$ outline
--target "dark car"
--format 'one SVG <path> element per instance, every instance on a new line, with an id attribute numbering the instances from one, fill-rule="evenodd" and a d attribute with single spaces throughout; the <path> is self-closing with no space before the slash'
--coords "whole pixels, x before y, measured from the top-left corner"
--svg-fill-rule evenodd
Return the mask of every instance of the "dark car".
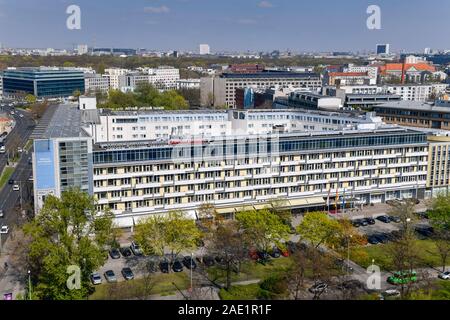
<path id="1" fill-rule="evenodd" d="M 8 182 L 8 184 L 12 185 L 16 182 L 15 181 L 14 179 L 10 179 Z"/>
<path id="2" fill-rule="evenodd" d="M 123 276 L 126 280 L 132 280 L 134 279 L 134 275 L 131 269 L 132 268 L 126 267 L 124 268 L 123 268 L 121 272 Z"/>
<path id="3" fill-rule="evenodd" d="M 183 265 L 179 260 L 175 260 L 172 266 L 172 270 L 177 273 L 183 271 Z"/>
<path id="4" fill-rule="evenodd" d="M 147 270 L 151 273 L 156 273 L 158 270 L 157 265 L 155 261 L 149 261 L 147 264 Z"/>
<path id="5" fill-rule="evenodd" d="M 126 247 L 124 247 L 120 249 L 120 253 L 121 253 L 123 257 L 130 257 L 132 254 L 132 250 L 131 252 L 130 248 Z"/>
<path id="6" fill-rule="evenodd" d="M 418 235 L 422 237 L 420 238 L 429 238 L 433 235 L 434 231 L 432 227 L 416 227 L 416 229 L 415 230 Z"/>
<path id="7" fill-rule="evenodd" d="M 428 212 L 424 211 L 422 212 L 417 212 L 416 215 L 421 219 L 426 219 L 430 218 L 428 216 Z"/>
<path id="8" fill-rule="evenodd" d="M 280 258 L 281 256 L 281 252 L 279 248 L 277 247 L 275 247 L 271 250 L 270 255 L 274 258 Z"/>
<path id="9" fill-rule="evenodd" d="M 361 221 L 362 220 L 357 219 L 355 220 L 353 220 L 352 223 L 353 227 L 357 228 L 362 226 Z"/>
<path id="10" fill-rule="evenodd" d="M 401 221 L 400 217 L 396 216 L 391 216 L 393 215 L 389 216 L 389 219 L 392 221 L 390 222 L 400 223 Z"/>
<path id="11" fill-rule="evenodd" d="M 293 243 L 295 242 L 289 241 L 286 243 L 286 247 L 288 251 L 292 254 L 296 252 L 300 248 L 298 248 L 297 244 Z"/>
<path id="12" fill-rule="evenodd" d="M 371 236 L 368 236 L 367 240 L 369 241 L 367 242 L 373 245 L 379 244 L 380 242 L 377 236 L 373 235 L 369 235 Z"/>
<path id="13" fill-rule="evenodd" d="M 384 234 L 380 233 L 381 234 L 377 234 L 376 237 L 378 238 L 379 242 L 384 244 L 388 242 L 389 242 L 388 236 Z"/>
<path id="14" fill-rule="evenodd" d="M 393 240 L 397 240 L 401 238 L 402 234 L 402 232 L 398 230 L 395 230 L 391 232 L 390 235 L 391 236 Z"/>
<path id="15" fill-rule="evenodd" d="M 197 264 L 195 262 L 191 257 L 192 256 L 185 256 L 183 259 L 183 264 L 186 268 L 194 270 L 197 268 Z"/>
<path id="16" fill-rule="evenodd" d="M 383 215 L 376 218 L 376 219 L 384 223 L 389 223 L 391 222 L 390 218 L 386 215 Z"/>
<path id="17" fill-rule="evenodd" d="M 318 283 L 317 283 L 308 289 L 310 292 L 315 294 L 317 293 L 326 292 L 328 287 L 328 285 L 326 283 L 320 282 Z"/>
<path id="18" fill-rule="evenodd" d="M 160 269 L 162 273 L 169 273 L 169 262 L 166 260 L 161 260 L 159 264 Z"/>
<path id="19" fill-rule="evenodd" d="M 110 257 L 113 259 L 120 259 L 121 256 L 119 250 L 116 248 L 112 248 L 109 252 Z"/>
<path id="20" fill-rule="evenodd" d="M 359 222 L 361 226 L 367 226 L 368 224 L 369 223 L 365 220 L 367 219 L 360 219 Z"/>
<path id="21" fill-rule="evenodd" d="M 223 265 L 225 264 L 225 260 L 224 258 L 220 256 L 216 256 L 214 259 L 216 264 L 217 263 L 219 265 Z"/>
<path id="22" fill-rule="evenodd" d="M 260 261 L 264 262 L 270 260 L 270 256 L 267 252 L 263 251 L 258 251 L 257 254 Z"/>
<path id="23" fill-rule="evenodd" d="M 364 219 L 367 223 L 369 225 L 374 225 L 376 223 L 375 219 L 374 219 L 370 217 Z"/>
<path id="24" fill-rule="evenodd" d="M 209 256 L 204 256 L 202 259 L 203 264 L 207 267 L 210 267 L 214 266 L 215 262 L 213 257 Z"/>

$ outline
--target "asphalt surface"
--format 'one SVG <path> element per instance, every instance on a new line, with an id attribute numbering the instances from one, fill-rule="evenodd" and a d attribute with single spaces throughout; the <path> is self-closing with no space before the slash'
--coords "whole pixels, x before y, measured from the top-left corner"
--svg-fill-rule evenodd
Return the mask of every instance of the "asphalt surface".
<path id="1" fill-rule="evenodd" d="M 0 209 L 3 210 L 4 217 L 0 219 L 0 225 L 7 225 L 11 231 L 12 227 L 18 224 L 20 212 L 20 208 L 24 209 L 29 208 L 33 197 L 32 186 L 33 183 L 29 179 L 32 174 L 32 168 L 28 161 L 32 154 L 24 150 L 20 155 L 20 159 L 11 178 L 14 180 L 14 184 L 20 185 L 20 191 L 13 191 L 13 184 L 6 183 L 2 190 L 0 190 Z M 19 147 L 24 148 L 24 147 L 35 127 L 35 122 L 29 113 L 22 110 L 6 106 L 2 108 L 2 112 L 8 112 L 10 115 L 11 109 L 15 111 L 14 117 L 16 125 L 12 132 L 8 135 L 5 142 L 6 150 L 10 152 L 15 139 L 19 142 Z M 7 153 L 0 155 L 0 173 L 4 169 L 8 161 Z M 6 235 L 2 234 L 1 243 L 4 244 L 9 234 Z M 20 116 L 22 113 L 23 117 Z"/>

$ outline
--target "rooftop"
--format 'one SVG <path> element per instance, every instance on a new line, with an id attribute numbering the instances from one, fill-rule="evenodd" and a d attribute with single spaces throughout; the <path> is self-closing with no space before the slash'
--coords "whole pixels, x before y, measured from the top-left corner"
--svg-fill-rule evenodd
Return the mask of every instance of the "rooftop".
<path id="1" fill-rule="evenodd" d="M 54 138 L 86 137 L 87 135 L 81 127 L 82 125 L 81 116 L 81 112 L 76 105 L 72 105 L 66 104 L 67 105 L 60 104 L 62 105 L 57 106 L 55 111 L 44 133 L 39 138 L 47 139 Z"/>
<path id="2" fill-rule="evenodd" d="M 397 101 L 385 103 L 379 105 L 374 108 L 381 108 L 402 109 L 406 110 L 429 111 L 433 111 L 446 113 L 450 113 L 450 108 L 448 107 L 440 107 L 436 106 L 432 103 L 423 102 L 417 101 L 405 101 L 401 100 L 403 101 Z"/>
<path id="3" fill-rule="evenodd" d="M 264 71 L 257 73 L 238 73 L 240 74 L 232 73 L 224 73 L 219 77 L 224 78 L 242 78 L 240 79 L 249 78 L 277 78 L 281 77 L 290 78 L 288 77 L 295 78 L 317 78 L 320 76 L 316 73 L 306 72 L 297 72 L 275 71 Z"/>

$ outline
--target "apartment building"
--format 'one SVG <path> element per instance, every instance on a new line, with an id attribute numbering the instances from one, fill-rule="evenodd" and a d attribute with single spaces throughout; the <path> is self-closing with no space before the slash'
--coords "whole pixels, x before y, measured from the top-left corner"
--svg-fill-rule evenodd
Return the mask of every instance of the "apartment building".
<path id="1" fill-rule="evenodd" d="M 194 218 L 199 207 L 205 203 L 213 204 L 221 214 L 231 214 L 245 207 L 260 208 L 277 199 L 286 200 L 286 205 L 295 210 L 310 210 L 325 209 L 327 200 L 333 201 L 346 197 L 362 203 L 382 202 L 394 198 L 426 197 L 428 146 L 426 133 L 409 129 L 384 126 L 378 118 L 306 111 L 240 111 L 218 112 L 217 119 L 204 119 L 204 124 L 225 121 L 232 135 L 206 137 L 203 133 L 207 128 L 185 132 L 184 137 L 156 139 L 138 137 L 129 141 L 101 141 L 90 127 L 100 125 L 105 130 L 112 122 L 102 126 L 102 118 L 107 117 L 140 126 L 140 119 L 150 116 L 145 114 L 123 115 L 104 115 L 93 109 L 81 110 L 75 106 L 65 105 L 58 108 L 45 133 L 35 143 L 33 162 L 36 207 L 38 212 L 47 194 L 59 195 L 69 186 L 77 186 L 94 195 L 98 202 L 98 210 L 111 209 L 119 226 L 130 227 L 137 223 L 140 219 L 178 209 L 186 211 Z M 306 127 L 297 128 L 292 117 L 321 118 L 333 131 L 316 131 Z M 277 123 L 292 122 L 289 129 L 279 130 Z M 271 130 L 261 131 L 265 125 L 272 125 Z M 336 124 L 340 117 L 349 123 Z M 210 118 L 214 113 L 206 112 Z M 159 122 L 156 118 L 148 121 Z M 74 124 L 66 128 L 68 122 Z"/>
<path id="2" fill-rule="evenodd" d="M 346 73 L 366 73 L 369 78 L 369 85 L 376 85 L 378 81 L 378 67 L 376 66 L 358 66 L 353 64 L 349 64 L 349 65 L 343 68 L 343 72 Z"/>
<path id="3" fill-rule="evenodd" d="M 93 93 L 98 92 L 108 92 L 110 88 L 110 81 L 109 77 L 101 75 L 95 74 L 85 74 L 85 89 L 87 93 L 89 92 Z"/>
<path id="4" fill-rule="evenodd" d="M 421 84 L 399 85 L 390 85 L 384 86 L 385 93 L 388 93 L 398 95 L 402 97 L 402 100 L 409 101 L 427 101 L 432 100 L 442 94 L 444 94 L 449 84 L 441 83 L 436 83 L 434 84 L 427 84 L 419 85 Z"/>
<path id="5" fill-rule="evenodd" d="M 200 89 L 200 79 L 178 79 L 176 83 L 176 88 L 177 90 L 184 89 Z"/>
<path id="6" fill-rule="evenodd" d="M 201 105 L 208 106 L 236 108 L 236 89 L 243 89 L 251 87 L 256 89 L 267 89 L 278 86 L 281 87 L 307 88 L 312 90 L 316 90 L 321 87 L 320 75 L 313 73 L 302 73 L 274 71 L 266 71 L 262 72 L 243 74 L 225 73 L 217 77 L 202 78 L 200 87 L 201 93 Z"/>

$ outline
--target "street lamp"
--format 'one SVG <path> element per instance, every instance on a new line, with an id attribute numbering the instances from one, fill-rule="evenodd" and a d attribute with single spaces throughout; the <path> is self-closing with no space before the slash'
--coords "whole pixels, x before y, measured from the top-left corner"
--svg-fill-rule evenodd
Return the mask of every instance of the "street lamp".
<path id="1" fill-rule="evenodd" d="M 348 250 L 347 255 L 347 276 L 349 276 L 350 266 L 350 240 L 352 237 L 352 235 L 348 235 L 350 236 L 346 239 L 348 240 L 347 243 Z"/>
<path id="2" fill-rule="evenodd" d="M 29 296 L 29 300 L 32 300 L 32 295 L 31 280 L 31 272 L 32 271 L 28 270 L 28 280 L 29 284 L 28 282 L 29 288 L 28 286 Z"/>

